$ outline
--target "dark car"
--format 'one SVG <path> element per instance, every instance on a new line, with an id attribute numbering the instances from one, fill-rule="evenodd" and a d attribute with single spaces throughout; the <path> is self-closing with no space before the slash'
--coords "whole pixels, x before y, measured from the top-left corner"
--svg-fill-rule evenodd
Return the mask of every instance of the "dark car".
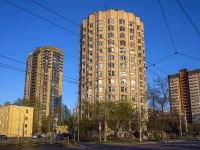
<path id="1" fill-rule="evenodd" d="M 57 134 L 55 138 L 57 139 L 61 139 L 62 137 L 62 135 L 61 134 Z"/>
<path id="2" fill-rule="evenodd" d="M 72 135 L 68 133 L 62 133 L 61 136 L 62 134 L 62 138 L 68 138 L 66 137 L 71 138 L 72 138 Z"/>
<path id="3" fill-rule="evenodd" d="M 7 137 L 6 135 L 0 135 L 0 140 L 4 140 L 8 138 Z"/>

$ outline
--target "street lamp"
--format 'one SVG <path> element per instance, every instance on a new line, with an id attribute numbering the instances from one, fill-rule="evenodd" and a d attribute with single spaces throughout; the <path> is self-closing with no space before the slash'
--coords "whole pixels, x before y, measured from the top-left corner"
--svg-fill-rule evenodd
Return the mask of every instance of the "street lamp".
<path id="1" fill-rule="evenodd" d="M 23 119 L 23 123 L 22 134 L 24 138 L 24 125 L 25 119 L 25 115 L 24 111 L 19 108 L 16 108 L 20 111 L 19 115 L 19 119 L 18 130 L 19 133 L 20 129 L 20 123 L 21 111 L 22 111 L 24 115 Z"/>

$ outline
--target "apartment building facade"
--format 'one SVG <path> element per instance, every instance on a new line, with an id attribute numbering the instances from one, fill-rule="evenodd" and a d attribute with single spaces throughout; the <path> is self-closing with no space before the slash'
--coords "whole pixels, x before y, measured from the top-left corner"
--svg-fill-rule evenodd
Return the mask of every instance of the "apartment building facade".
<path id="1" fill-rule="evenodd" d="M 33 107 L 27 107 L 23 106 L 13 105 L 8 104 L 0 107 L 0 134 L 6 135 L 9 137 L 15 137 L 19 135 L 21 137 L 30 137 L 32 136 L 33 118 Z"/>
<path id="2" fill-rule="evenodd" d="M 83 20 L 80 30 L 80 47 L 79 80 L 79 108 L 81 114 L 82 108 L 82 104 L 87 101 L 92 102 L 99 100 L 109 100 L 113 101 L 126 100 L 130 102 L 137 110 L 140 104 L 142 110 L 147 110 L 146 95 L 146 70 L 145 66 L 146 62 L 145 54 L 144 37 L 144 25 L 140 18 L 136 16 L 132 13 L 121 10 L 109 10 L 103 11 L 95 12 Z"/>
<path id="3" fill-rule="evenodd" d="M 179 74 L 171 75 L 168 76 L 169 86 L 170 97 L 171 103 L 170 102 L 171 108 L 171 110 L 175 109 L 177 111 L 181 114 L 184 115 L 186 115 L 187 121 L 189 123 L 196 123 L 200 124 L 200 69 L 190 71 L 186 69 L 181 69 L 183 70 L 180 70 Z"/>
<path id="4" fill-rule="evenodd" d="M 60 118 L 61 110 L 62 86 L 63 64 L 63 51 L 57 48 L 49 46 L 44 46 L 46 47 L 36 48 L 27 58 L 26 77 L 25 84 L 24 97 L 28 105 L 33 105 L 38 109 L 34 111 L 34 116 L 37 121 L 38 119 L 38 125 L 37 123 L 38 128 L 40 128 L 46 117 L 51 117 L 48 119 L 53 120 L 54 114 L 58 113 Z"/>

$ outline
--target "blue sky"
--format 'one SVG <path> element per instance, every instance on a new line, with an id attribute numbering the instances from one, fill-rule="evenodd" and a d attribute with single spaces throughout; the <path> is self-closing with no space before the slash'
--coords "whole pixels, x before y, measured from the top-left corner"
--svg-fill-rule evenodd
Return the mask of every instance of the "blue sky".
<path id="1" fill-rule="evenodd" d="M 160 0 L 165 16 L 165 18 L 164 17 L 158 0 L 72 0 L 34 0 L 64 17 L 73 22 L 70 22 L 56 15 L 37 5 L 30 0 L 8 0 L 11 2 L 23 8 L 24 10 L 5 1 L 1 0 L 0 5 L 0 77 L 0 104 L 2 104 L 6 101 L 14 102 L 17 98 L 23 98 L 25 81 L 25 72 L 5 68 L 5 66 L 11 65 L 25 70 L 26 66 L 25 64 L 27 56 L 37 47 L 50 46 L 54 46 L 64 51 L 64 75 L 71 78 L 78 79 L 79 37 L 79 33 L 80 29 L 78 25 L 80 25 L 84 19 L 94 12 L 101 11 L 105 11 L 106 9 L 123 9 L 124 11 L 131 12 L 140 17 L 141 21 L 144 22 L 145 44 L 146 50 L 147 66 L 149 66 L 147 70 L 147 82 L 151 83 L 153 78 L 156 78 L 157 75 L 164 77 L 168 75 L 178 73 L 180 69 L 188 68 L 189 70 L 200 69 L 200 35 L 197 30 L 200 32 L 200 0 L 179 0 L 185 11 L 192 21 L 196 28 L 196 30 L 185 14 L 176 0 Z M 63 82 L 63 103 L 67 105 L 70 109 L 74 108 L 78 98 L 78 85 L 66 82 Z M 162 60 L 177 51 L 178 53 L 165 60 Z M 7 57 L 19 61 L 19 62 L 4 58 Z M 149 62 L 156 65 L 154 66 L 150 66 Z M 166 17 L 167 23 L 166 25 L 165 19 Z M 168 26 L 170 30 L 169 34 Z"/>

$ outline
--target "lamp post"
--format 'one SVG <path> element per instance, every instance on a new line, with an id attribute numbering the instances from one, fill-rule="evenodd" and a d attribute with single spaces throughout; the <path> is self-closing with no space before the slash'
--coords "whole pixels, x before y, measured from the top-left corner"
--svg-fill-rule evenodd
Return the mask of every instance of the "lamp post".
<path id="1" fill-rule="evenodd" d="M 22 131 L 22 135 L 24 138 L 24 127 L 25 119 L 25 115 L 24 111 L 19 108 L 16 108 L 20 111 L 19 115 L 19 119 L 18 130 L 19 133 L 20 129 L 20 124 L 21 112 L 22 110 L 23 114 L 24 114 L 22 128 L 23 126 Z"/>
<path id="2" fill-rule="evenodd" d="M 138 102 L 138 106 L 139 118 L 139 124 L 138 122 L 139 126 L 139 142 L 142 142 L 142 138 L 141 135 L 142 137 L 141 128 L 141 107 L 140 96 L 138 96 L 137 92 L 136 94 Z"/>

